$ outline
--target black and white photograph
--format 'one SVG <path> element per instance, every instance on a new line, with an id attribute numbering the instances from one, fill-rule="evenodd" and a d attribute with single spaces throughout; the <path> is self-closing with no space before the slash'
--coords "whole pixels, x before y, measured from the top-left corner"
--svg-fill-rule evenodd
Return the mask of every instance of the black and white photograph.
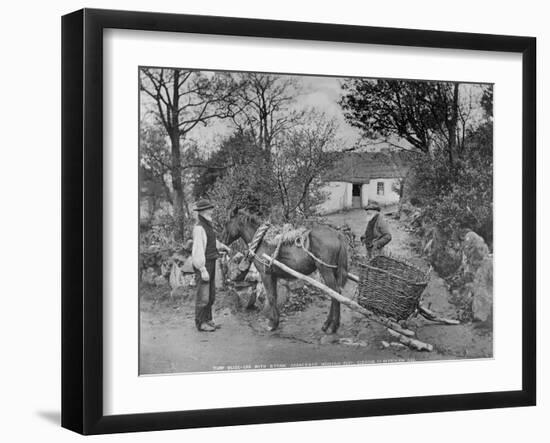
<path id="1" fill-rule="evenodd" d="M 223 1 L 186 2 L 133 0 L 29 2 L 6 3 L 3 37 L 2 238 L 2 442 L 71 442 L 93 435 L 93 441 L 267 443 L 363 441 L 416 443 L 539 442 L 548 432 L 550 385 L 544 378 L 550 367 L 548 308 L 550 287 L 550 205 L 550 156 L 543 153 L 545 128 L 550 116 L 550 88 L 542 85 L 550 72 L 550 29 L 544 3 L 531 0 L 509 4 L 464 0 L 450 8 L 435 0 L 373 2 Z"/>
<path id="2" fill-rule="evenodd" d="M 493 292 L 493 113 L 493 84 L 456 81 L 302 75 L 290 73 L 216 71 L 182 67 L 139 66 L 136 85 L 139 107 L 139 375 L 152 375 L 228 371 L 246 371 L 352 365 L 385 364 L 493 358 Z"/>

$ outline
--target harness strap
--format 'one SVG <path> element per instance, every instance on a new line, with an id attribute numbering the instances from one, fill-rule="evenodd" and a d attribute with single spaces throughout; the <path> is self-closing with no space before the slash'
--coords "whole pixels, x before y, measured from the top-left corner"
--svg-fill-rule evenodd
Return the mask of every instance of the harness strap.
<path id="1" fill-rule="evenodd" d="M 329 264 L 317 257 L 312 253 L 305 247 L 303 242 L 302 237 L 297 237 L 295 240 L 295 245 L 299 248 L 303 249 L 313 260 L 327 267 L 336 269 L 339 266 Z"/>
<path id="2" fill-rule="evenodd" d="M 273 265 L 273 260 L 276 260 L 278 257 L 279 253 L 282 243 L 283 239 L 282 234 L 279 238 L 276 248 L 268 263 L 269 268 L 271 269 Z"/>
<path id="3" fill-rule="evenodd" d="M 246 255 L 239 265 L 239 270 L 242 272 L 247 271 L 250 267 L 252 259 L 257 259 L 264 267 L 269 266 L 267 262 L 261 258 L 257 256 L 256 252 L 258 249 L 267 231 L 271 226 L 268 222 L 260 226 L 256 231 L 254 235 L 252 240 L 248 246 L 248 249 Z"/>
<path id="4" fill-rule="evenodd" d="M 247 254 L 239 266 L 240 271 L 244 271 L 249 269 L 252 259 L 258 260 L 264 267 L 264 271 L 266 271 L 272 267 L 273 260 L 278 257 L 282 243 L 282 235 L 279 239 L 275 250 L 270 261 L 266 261 L 257 255 L 256 252 L 266 233 L 271 226 L 268 222 L 260 226 L 256 231 L 251 242 L 248 246 Z M 335 269 L 339 266 L 326 263 L 321 259 L 317 257 L 305 247 L 302 237 L 297 237 L 295 240 L 295 246 L 302 249 L 316 262 L 326 267 Z"/>

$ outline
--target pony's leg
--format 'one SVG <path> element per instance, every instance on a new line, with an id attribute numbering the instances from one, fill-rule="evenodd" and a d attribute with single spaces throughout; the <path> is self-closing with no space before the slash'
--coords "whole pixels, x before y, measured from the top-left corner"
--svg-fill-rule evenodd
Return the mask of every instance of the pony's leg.
<path id="1" fill-rule="evenodd" d="M 266 292 L 266 303 L 265 314 L 268 319 L 268 325 L 267 329 L 271 331 L 278 328 L 280 315 L 277 305 L 277 279 L 274 275 L 267 274 L 262 275 L 262 279 Z"/>
<path id="2" fill-rule="evenodd" d="M 332 298 L 330 310 L 327 318 L 325 322 L 322 327 L 322 330 L 325 332 L 336 333 L 340 325 L 340 303 Z M 326 285 L 330 288 L 338 292 L 340 292 L 335 274 L 332 269 L 329 269 L 323 266 L 318 269 L 319 270 Z"/>

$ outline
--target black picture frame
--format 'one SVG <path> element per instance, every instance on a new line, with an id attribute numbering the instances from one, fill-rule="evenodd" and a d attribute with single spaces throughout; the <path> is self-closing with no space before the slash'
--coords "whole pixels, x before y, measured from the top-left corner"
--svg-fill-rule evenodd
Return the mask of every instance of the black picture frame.
<path id="1" fill-rule="evenodd" d="M 83 9 L 64 16 L 62 20 L 62 403 L 62 426 L 83 434 L 95 434 L 326 419 L 524 406 L 535 405 L 536 401 L 536 59 L 536 38 L 524 37 L 400 29 L 173 14 Z M 103 128 L 103 30 L 108 28 L 324 41 L 417 47 L 509 52 L 522 54 L 522 160 L 523 230 L 522 287 L 522 389 L 516 391 L 494 392 L 298 404 L 105 416 L 103 412 L 103 288 L 103 150 L 102 146 Z"/>

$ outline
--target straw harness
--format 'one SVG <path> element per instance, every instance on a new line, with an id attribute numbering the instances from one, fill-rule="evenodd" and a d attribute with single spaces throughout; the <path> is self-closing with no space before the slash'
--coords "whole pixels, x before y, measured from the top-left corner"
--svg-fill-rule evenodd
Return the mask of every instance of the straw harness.
<path id="1" fill-rule="evenodd" d="M 259 257 L 256 253 L 267 232 L 272 225 L 268 223 L 264 223 L 257 229 L 250 243 L 249 243 L 247 252 L 245 257 L 239 266 L 240 271 L 249 270 L 251 260 L 255 259 L 264 266 L 264 271 L 267 272 L 272 268 L 273 260 L 277 258 L 283 242 L 283 235 L 279 236 L 275 250 L 269 261 Z M 337 265 L 332 265 L 325 262 L 311 253 L 305 245 L 302 236 L 298 236 L 294 241 L 295 246 L 301 249 L 309 255 L 313 260 L 322 265 L 331 268 L 337 268 Z"/>

